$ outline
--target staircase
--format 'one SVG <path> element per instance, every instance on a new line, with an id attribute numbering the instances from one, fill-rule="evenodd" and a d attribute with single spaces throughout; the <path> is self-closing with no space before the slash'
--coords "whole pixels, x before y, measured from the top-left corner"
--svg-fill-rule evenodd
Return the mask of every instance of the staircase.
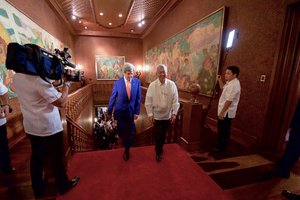
<path id="1" fill-rule="evenodd" d="M 29 139 L 25 137 L 10 149 L 10 153 L 12 165 L 17 169 L 13 174 L 9 175 L 0 174 L 0 200 L 29 200 L 34 199 L 34 197 L 31 185 L 30 169 L 30 165 L 31 147 Z M 53 179 L 46 181 L 48 182 L 47 189 L 45 196 L 45 199 L 51 200 L 56 198 L 56 193 L 57 193 L 54 181 Z"/>

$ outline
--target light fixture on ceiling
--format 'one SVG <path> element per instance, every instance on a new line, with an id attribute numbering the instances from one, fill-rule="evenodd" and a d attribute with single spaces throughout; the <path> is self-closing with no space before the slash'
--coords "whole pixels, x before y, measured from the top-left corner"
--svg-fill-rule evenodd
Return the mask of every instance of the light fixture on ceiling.
<path id="1" fill-rule="evenodd" d="M 111 27 L 112 23 L 111 22 L 108 23 Z"/>
<path id="2" fill-rule="evenodd" d="M 119 16 L 120 18 L 124 16 L 120 13 L 118 16 Z"/>
<path id="3" fill-rule="evenodd" d="M 85 26 L 84 29 L 87 29 L 87 26 Z"/>
<path id="4" fill-rule="evenodd" d="M 72 19 L 75 20 L 78 18 L 74 15 L 72 15 Z"/>
<path id="5" fill-rule="evenodd" d="M 105 14 L 102 12 L 99 13 L 101 17 L 102 16 Z"/>
<path id="6" fill-rule="evenodd" d="M 140 22 L 139 20 L 138 26 L 141 27 L 145 24 L 145 20 L 141 20 Z"/>
<path id="7" fill-rule="evenodd" d="M 79 20 L 78 23 L 81 24 L 82 22 L 82 20 Z"/>
<path id="8" fill-rule="evenodd" d="M 129 31 L 132 33 L 135 31 L 132 29 Z"/>

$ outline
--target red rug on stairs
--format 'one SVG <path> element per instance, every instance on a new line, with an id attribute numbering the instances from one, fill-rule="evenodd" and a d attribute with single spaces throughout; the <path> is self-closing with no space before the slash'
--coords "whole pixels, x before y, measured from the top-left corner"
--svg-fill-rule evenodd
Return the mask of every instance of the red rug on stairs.
<path id="1" fill-rule="evenodd" d="M 160 162 L 155 161 L 154 146 L 132 148 L 130 152 L 130 158 L 127 162 L 122 159 L 123 149 L 119 149 L 104 151 L 99 151 L 80 153 L 75 154 L 70 164 L 69 175 L 70 178 L 76 175 L 80 177 L 80 181 L 77 186 L 64 195 L 56 198 L 60 200 L 97 200 L 126 200 L 197 200 L 201 199 L 206 200 L 231 200 L 232 198 L 215 183 L 187 154 L 178 144 L 168 144 L 164 146 L 163 160 Z"/>

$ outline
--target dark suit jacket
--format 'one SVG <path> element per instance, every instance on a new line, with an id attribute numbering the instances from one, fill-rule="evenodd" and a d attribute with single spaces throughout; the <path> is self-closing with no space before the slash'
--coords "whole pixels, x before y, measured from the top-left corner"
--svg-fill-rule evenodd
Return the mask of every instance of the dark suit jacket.
<path id="1" fill-rule="evenodd" d="M 128 99 L 124 77 L 123 77 L 115 81 L 108 107 L 108 114 L 111 115 L 113 111 L 114 113 L 114 117 L 119 121 L 127 117 L 131 117 L 129 118 L 133 120 L 133 117 L 135 113 L 135 115 L 139 115 L 140 113 L 141 95 L 140 80 L 136 78 L 132 78 L 131 83 L 131 95 L 130 100 Z"/>

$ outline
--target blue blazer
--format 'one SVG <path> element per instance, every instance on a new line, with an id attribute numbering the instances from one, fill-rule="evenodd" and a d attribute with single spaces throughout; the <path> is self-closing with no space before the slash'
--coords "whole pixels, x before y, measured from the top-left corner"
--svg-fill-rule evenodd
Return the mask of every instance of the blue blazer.
<path id="1" fill-rule="evenodd" d="M 131 83 L 131 91 L 130 100 L 128 99 L 124 77 L 121 77 L 121 78 L 116 81 L 115 81 L 108 107 L 108 114 L 111 115 L 113 111 L 114 112 L 114 116 L 117 120 L 126 117 L 130 117 L 133 121 L 133 115 L 140 115 L 141 93 L 140 80 L 136 78 L 132 78 Z"/>

